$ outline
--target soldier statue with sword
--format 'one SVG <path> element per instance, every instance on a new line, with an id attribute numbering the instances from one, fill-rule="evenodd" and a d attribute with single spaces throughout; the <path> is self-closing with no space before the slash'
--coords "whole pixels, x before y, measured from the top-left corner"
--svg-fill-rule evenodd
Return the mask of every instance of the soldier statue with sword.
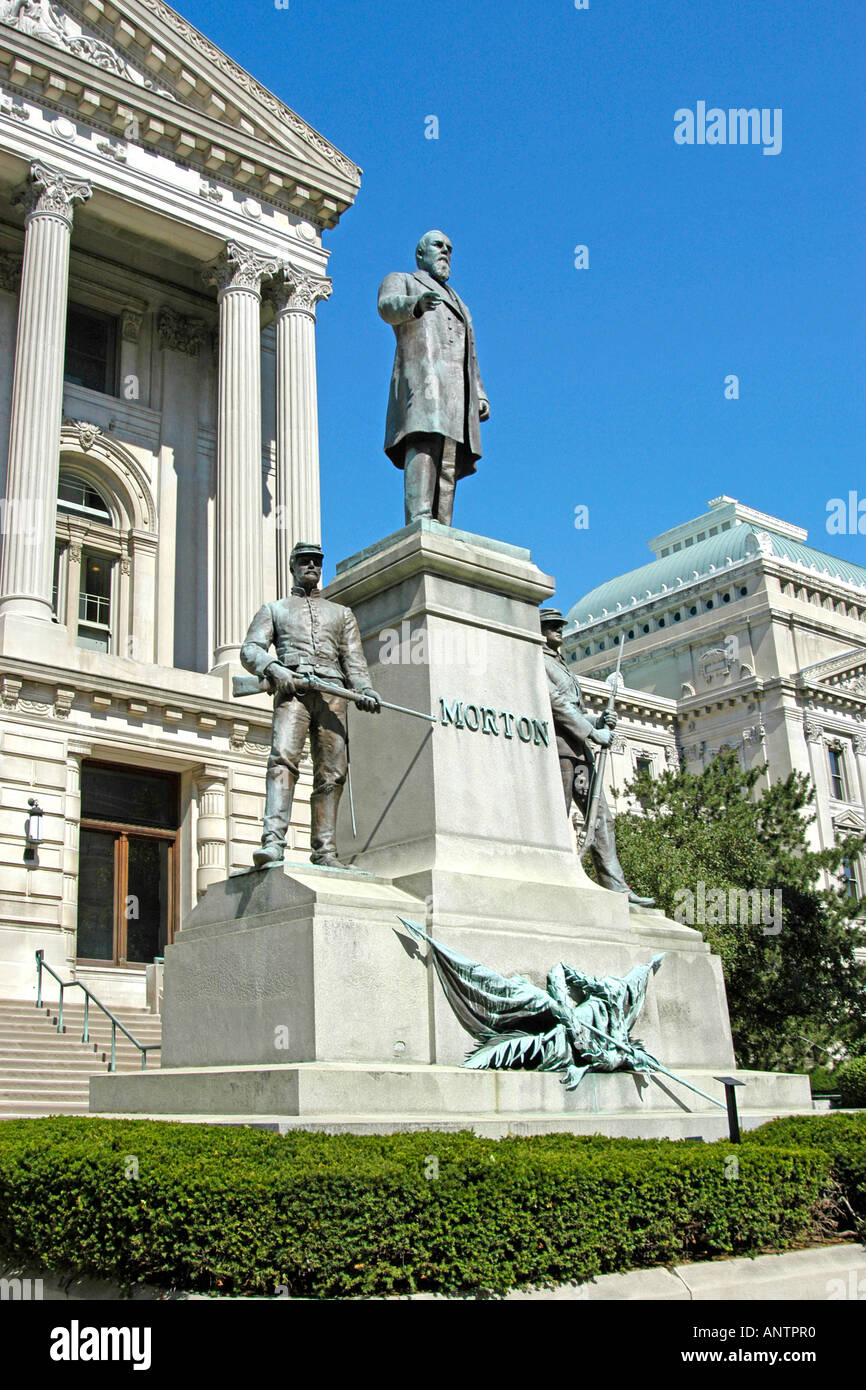
<path id="1" fill-rule="evenodd" d="M 267 767 L 265 813 L 261 846 L 254 854 L 254 866 L 261 869 L 284 861 L 285 842 L 304 744 L 309 735 L 313 765 L 313 790 L 311 796 L 311 862 L 324 867 L 341 868 L 336 849 L 337 808 L 348 773 L 347 700 L 374 714 L 384 708 L 436 722 L 434 716 L 387 703 L 373 690 L 357 624 L 351 609 L 323 598 L 318 590 L 324 554 L 318 544 L 300 542 L 294 546 L 290 561 L 294 584 L 290 596 L 264 605 L 253 619 L 240 652 L 241 662 L 252 676 L 233 678 L 234 695 L 243 696 L 266 691 L 274 695 L 273 740 Z"/>
<path id="2" fill-rule="evenodd" d="M 604 795 L 602 782 L 607 753 L 618 720 L 614 708 L 622 649 L 606 710 L 593 722 L 583 702 L 579 684 L 561 656 L 562 634 L 566 621 L 558 609 L 547 608 L 540 611 L 541 628 L 545 639 L 544 659 L 547 676 L 567 813 L 574 798 L 584 817 L 580 848 L 581 857 L 590 852 L 602 887 L 627 894 L 631 905 L 653 907 L 654 899 L 640 897 L 628 886 L 617 854 L 613 818 Z"/>

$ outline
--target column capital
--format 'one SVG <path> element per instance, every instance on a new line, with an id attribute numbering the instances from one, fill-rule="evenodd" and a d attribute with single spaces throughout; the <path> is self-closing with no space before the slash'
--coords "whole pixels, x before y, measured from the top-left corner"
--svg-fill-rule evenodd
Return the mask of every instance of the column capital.
<path id="1" fill-rule="evenodd" d="M 93 193 L 92 184 L 87 181 L 73 178 L 41 162 L 36 162 L 31 167 L 27 182 L 14 201 L 25 208 L 27 222 L 38 216 L 51 216 L 62 220 L 71 226 L 74 202 L 86 202 Z"/>
<path id="2" fill-rule="evenodd" d="M 272 303 L 276 313 L 287 312 L 296 312 L 305 313 L 315 318 L 316 305 L 319 301 L 328 299 L 332 292 L 333 284 L 331 278 L 313 275 L 295 266 L 289 262 L 283 262 L 279 268 L 279 272 L 267 289 L 266 296 Z"/>
<path id="3" fill-rule="evenodd" d="M 279 268 L 279 260 L 259 255 L 250 249 L 235 242 L 228 242 L 224 250 L 217 258 L 206 265 L 203 270 L 203 277 L 206 283 L 216 285 L 220 296 L 230 290 L 243 290 L 259 295 L 262 281 L 273 276 Z"/>

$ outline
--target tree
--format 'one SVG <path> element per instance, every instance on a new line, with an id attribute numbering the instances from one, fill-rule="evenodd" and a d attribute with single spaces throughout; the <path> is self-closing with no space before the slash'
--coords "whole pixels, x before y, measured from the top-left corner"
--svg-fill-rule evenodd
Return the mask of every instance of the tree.
<path id="1" fill-rule="evenodd" d="M 864 835 L 847 835 L 829 850 L 814 851 L 807 838 L 815 794 L 805 775 L 794 772 L 758 795 L 755 788 L 767 767 L 744 771 L 734 750 L 723 750 L 700 775 L 668 771 L 656 780 L 643 770 L 626 789 L 643 806 L 643 814 L 628 811 L 616 817 L 617 846 L 627 879 L 639 893 L 652 895 L 667 914 L 699 930 L 722 961 L 738 1063 L 764 1069 L 802 1069 L 811 1062 L 810 1048 L 838 1045 L 859 1051 L 866 1033 L 866 967 L 856 961 L 855 947 L 866 945 L 866 933 L 857 918 L 858 904 L 842 887 L 821 888 L 822 870 L 838 876 L 845 860 L 855 860 L 866 844 Z"/>

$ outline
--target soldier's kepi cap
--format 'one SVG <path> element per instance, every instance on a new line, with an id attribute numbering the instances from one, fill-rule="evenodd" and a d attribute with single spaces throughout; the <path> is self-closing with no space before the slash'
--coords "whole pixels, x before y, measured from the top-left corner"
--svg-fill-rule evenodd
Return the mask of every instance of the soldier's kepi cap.
<path id="1" fill-rule="evenodd" d="M 549 626 L 553 626 L 564 627 L 567 623 L 560 610 L 553 608 L 542 608 L 539 613 L 540 623 L 542 629 Z"/>
<path id="2" fill-rule="evenodd" d="M 323 559 L 324 552 L 319 544 L 310 542 L 302 542 L 298 541 L 293 547 L 290 557 L 290 564 L 294 563 L 295 559 L 308 556 L 314 556 L 320 559 Z"/>

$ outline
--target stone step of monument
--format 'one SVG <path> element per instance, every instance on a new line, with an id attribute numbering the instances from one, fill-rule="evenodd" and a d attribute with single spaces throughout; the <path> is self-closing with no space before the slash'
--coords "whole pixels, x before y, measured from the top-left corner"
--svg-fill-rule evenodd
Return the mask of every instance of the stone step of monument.
<path id="1" fill-rule="evenodd" d="M 744 1082 L 737 1097 L 743 1112 L 763 1115 L 812 1112 L 808 1079 L 800 1075 L 715 1069 L 683 1069 L 678 1080 L 654 1073 L 588 1073 L 575 1090 L 566 1090 L 557 1075 L 535 1071 L 495 1071 L 416 1063 L 309 1062 L 197 1068 L 164 1068 L 135 1075 L 99 1075 L 91 1079 L 91 1099 L 98 1112 L 188 1115 L 268 1114 L 304 1126 L 323 1122 L 370 1123 L 412 1123 L 424 1128 L 429 1117 L 436 1117 L 437 1126 L 482 1117 L 519 1126 L 512 1132 L 535 1132 L 520 1128 L 527 1116 L 543 1118 L 546 1129 L 576 1128 L 588 1133 L 599 1117 L 621 1115 L 651 1126 L 662 1117 L 677 1117 L 679 1128 L 709 1116 L 723 1121 L 722 1132 L 727 1132 L 725 1092 L 716 1075 L 731 1075 Z"/>
<path id="2" fill-rule="evenodd" d="M 312 1118 L 271 1114 L 214 1114 L 119 1111 L 105 1114 L 102 1118 L 166 1121 L 178 1123 L 250 1127 L 281 1134 L 302 1131 L 341 1134 L 378 1134 L 472 1131 L 481 1137 L 497 1139 L 509 1136 L 562 1133 L 627 1138 L 686 1140 L 697 1142 L 715 1142 L 729 1137 L 727 1118 L 721 1114 L 684 1115 L 677 1110 L 658 1111 L 649 1117 L 627 1112 L 552 1117 L 548 1114 L 527 1112 L 517 1115 L 443 1115 L 439 1113 L 413 1116 L 409 1119 L 402 1115 L 320 1115 Z M 810 1112 L 769 1110 L 740 1112 L 740 1127 L 744 1133 L 785 1114 Z"/>

